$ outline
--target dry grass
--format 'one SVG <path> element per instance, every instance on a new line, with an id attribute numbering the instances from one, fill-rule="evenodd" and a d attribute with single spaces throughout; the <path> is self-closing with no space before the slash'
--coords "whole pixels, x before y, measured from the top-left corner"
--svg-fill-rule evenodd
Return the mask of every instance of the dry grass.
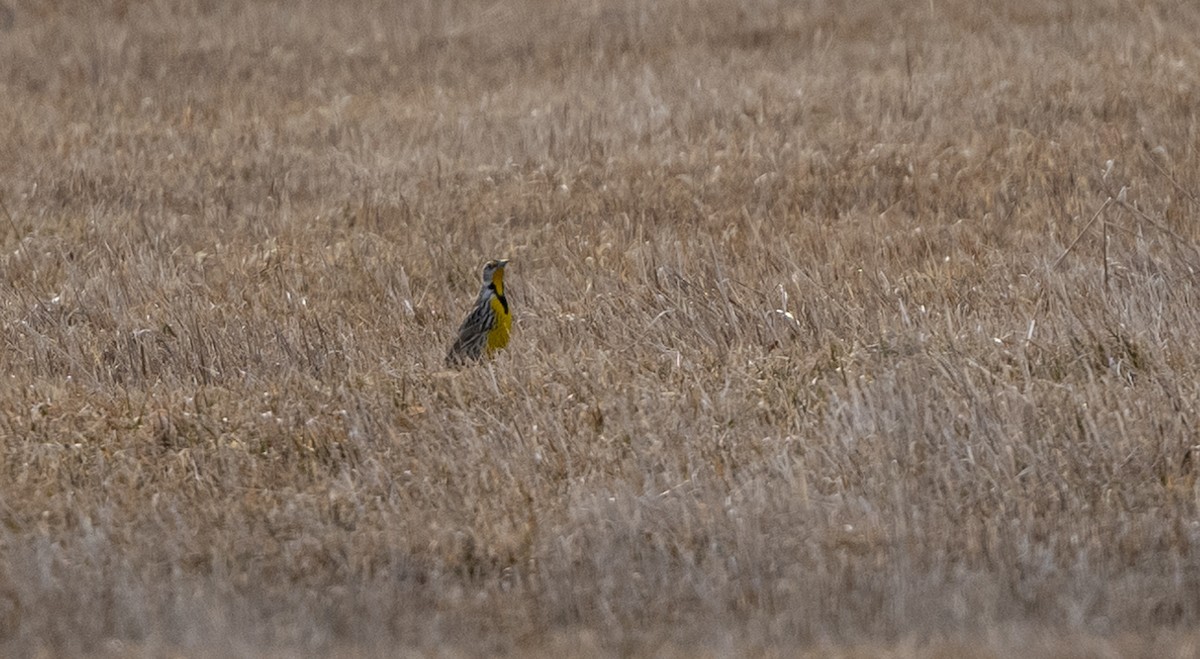
<path id="1" fill-rule="evenodd" d="M 1195 656 L 1200 637 L 1200 520 L 1192 449 L 1200 388 L 1200 122 L 1200 6 L 1193 2 L 718 2 L 714 0 L 513 2 L 10 2 L 0 21 L 0 290 L 6 383 L 0 391 L 0 642 L 5 654 L 367 654 L 406 651 L 455 653 L 871 656 L 1032 654 Z M 452 374 L 440 360 L 473 296 L 480 262 L 508 255 L 516 326 L 512 348 L 491 364 Z"/>

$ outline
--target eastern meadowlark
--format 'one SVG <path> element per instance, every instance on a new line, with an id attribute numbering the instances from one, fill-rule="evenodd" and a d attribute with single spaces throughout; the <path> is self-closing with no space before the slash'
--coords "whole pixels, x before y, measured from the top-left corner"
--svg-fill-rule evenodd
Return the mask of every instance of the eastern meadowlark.
<path id="1" fill-rule="evenodd" d="M 509 338 L 512 320 L 503 282 L 504 272 L 508 260 L 490 260 L 484 266 L 482 272 L 482 286 L 474 307 L 460 326 L 458 337 L 450 350 L 446 360 L 449 365 L 461 365 L 469 361 L 474 361 L 506 347 Z"/>

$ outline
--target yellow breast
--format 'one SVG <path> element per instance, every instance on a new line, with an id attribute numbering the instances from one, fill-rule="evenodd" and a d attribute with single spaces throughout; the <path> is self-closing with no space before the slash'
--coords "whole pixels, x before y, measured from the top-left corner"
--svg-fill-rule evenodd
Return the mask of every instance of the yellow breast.
<path id="1" fill-rule="evenodd" d="M 492 297 L 489 303 L 497 319 L 496 326 L 488 332 L 486 346 L 487 353 L 490 354 L 497 350 L 505 348 L 508 344 L 512 320 L 511 315 L 504 307 L 497 297 Z"/>

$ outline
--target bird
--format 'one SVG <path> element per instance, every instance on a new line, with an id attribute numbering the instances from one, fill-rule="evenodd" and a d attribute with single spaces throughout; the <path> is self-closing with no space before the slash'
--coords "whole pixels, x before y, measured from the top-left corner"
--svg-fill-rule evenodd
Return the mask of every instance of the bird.
<path id="1" fill-rule="evenodd" d="M 509 303 L 505 295 L 504 274 L 508 259 L 488 260 L 482 270 L 482 286 L 473 308 L 462 323 L 456 340 L 450 349 L 446 359 L 447 365 L 461 366 L 473 361 L 477 361 L 485 355 L 490 356 L 508 345 L 512 320 Z"/>

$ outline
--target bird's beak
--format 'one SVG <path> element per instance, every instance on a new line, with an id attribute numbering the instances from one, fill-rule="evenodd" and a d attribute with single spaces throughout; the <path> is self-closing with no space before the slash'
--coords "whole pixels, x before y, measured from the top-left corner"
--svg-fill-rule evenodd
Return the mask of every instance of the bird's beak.
<path id="1" fill-rule="evenodd" d="M 498 261 L 498 268 L 503 268 L 506 266 L 509 261 L 508 259 L 502 259 Z"/>

